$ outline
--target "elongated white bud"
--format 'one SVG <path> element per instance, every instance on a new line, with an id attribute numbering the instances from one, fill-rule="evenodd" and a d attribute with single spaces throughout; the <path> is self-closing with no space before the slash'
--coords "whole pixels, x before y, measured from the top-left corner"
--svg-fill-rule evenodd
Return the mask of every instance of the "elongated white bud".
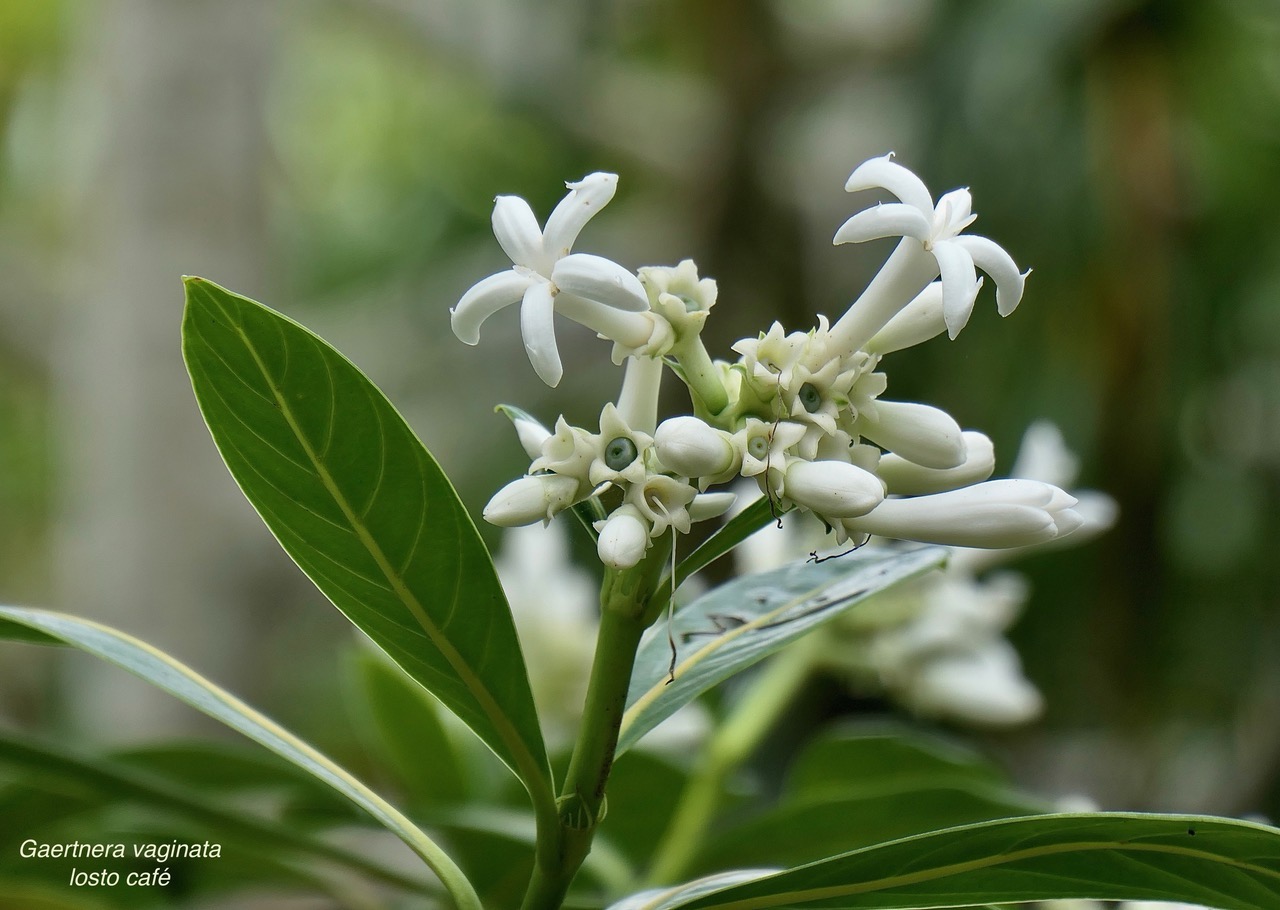
<path id="1" fill-rule="evenodd" d="M 860 423 L 859 428 L 866 437 L 901 457 L 924 467 L 938 469 L 955 468 L 965 462 L 965 442 L 959 425 L 944 411 L 924 404 L 878 400 L 875 404 L 875 413 L 865 415 L 865 427 Z"/>
<path id="2" fill-rule="evenodd" d="M 516 527 L 531 524 L 537 521 L 549 521 L 555 514 L 574 503 L 580 483 L 576 479 L 552 474 L 541 474 L 522 477 L 508 484 L 495 494 L 483 510 L 483 518 L 491 524 L 503 527 Z"/>
<path id="3" fill-rule="evenodd" d="M 881 482 L 874 474 L 846 462 L 832 461 L 807 461 L 795 458 L 787 467 L 782 493 L 789 499 L 821 516 L 834 519 L 851 518 L 866 514 L 882 502 L 885 491 Z"/>
<path id="4" fill-rule="evenodd" d="M 965 461 L 956 467 L 943 469 L 923 467 L 892 453 L 883 455 L 878 463 L 877 472 L 891 494 L 916 495 L 942 492 L 974 484 L 987 479 L 994 470 L 994 449 L 991 441 L 986 435 L 976 431 L 963 431 Z"/>
<path id="5" fill-rule="evenodd" d="M 887 499 L 869 513 L 841 522 L 850 535 L 861 533 L 953 546 L 987 548 L 1009 548 L 1041 543 L 1069 533 L 1081 524 L 1081 519 L 1070 507 L 1076 503 L 1074 497 L 1051 485 L 1029 480 L 1007 479 L 983 483 L 943 493 L 902 499 Z"/>
<path id="6" fill-rule="evenodd" d="M 718 476 L 733 470 L 739 457 L 729 434 L 715 428 L 694 416 L 681 416 L 668 419 L 658 426 L 654 439 L 658 457 L 664 467 L 681 476 L 694 478 Z"/>
<path id="7" fill-rule="evenodd" d="M 639 562 L 650 544 L 649 526 L 637 508 L 625 503 L 606 519 L 594 524 L 599 534 L 597 545 L 598 556 L 605 565 L 617 569 L 631 568 Z"/>

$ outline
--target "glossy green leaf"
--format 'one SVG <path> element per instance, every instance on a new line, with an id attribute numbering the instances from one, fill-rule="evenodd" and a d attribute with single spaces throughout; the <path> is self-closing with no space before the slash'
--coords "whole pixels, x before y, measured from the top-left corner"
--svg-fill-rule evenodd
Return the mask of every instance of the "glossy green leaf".
<path id="1" fill-rule="evenodd" d="M 4 637 L 13 624 L 42 632 L 118 666 L 164 690 L 245 735 L 330 786 L 402 839 L 440 878 L 461 909 L 478 910 L 479 903 L 469 882 L 449 857 L 435 843 L 392 806 L 349 773 L 302 740 L 171 657 L 129 635 L 88 620 L 47 611 L 0 606 L 0 635 Z"/>
<path id="2" fill-rule="evenodd" d="M 667 903 L 663 907 L 708 910 L 759 910 L 776 907 L 837 908 L 844 910 L 905 910 L 1073 898 L 1177 901 L 1230 910 L 1272 910 L 1280 905 L 1280 830 L 1253 823 L 1195 816 L 1095 813 L 1006 819 L 937 831 L 854 851 L 708 894 Z"/>
<path id="3" fill-rule="evenodd" d="M 738 578 L 714 590 L 681 609 L 671 620 L 669 631 L 678 648 L 673 682 L 669 672 L 672 660 L 667 623 L 660 622 L 648 631 L 640 646 L 630 687 L 618 745 L 620 755 L 654 726 L 711 687 L 741 671 L 887 587 L 943 564 L 947 551 L 933 546 L 889 553 L 857 553 L 815 564 L 795 564 L 765 573 Z"/>
<path id="4" fill-rule="evenodd" d="M 474 525 L 442 470 L 387 399 L 354 365 L 319 337 L 286 317 L 200 278 L 188 278 L 182 347 L 197 400 L 219 450 L 240 487 L 287 552 L 337 608 L 479 735 L 528 787 L 536 804 L 546 809 L 552 802 L 550 771 L 511 614 L 488 553 Z"/>

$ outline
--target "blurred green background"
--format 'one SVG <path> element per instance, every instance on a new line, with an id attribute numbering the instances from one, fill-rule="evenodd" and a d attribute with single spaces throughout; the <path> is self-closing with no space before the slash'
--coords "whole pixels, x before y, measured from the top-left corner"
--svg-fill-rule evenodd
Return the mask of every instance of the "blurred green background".
<path id="1" fill-rule="evenodd" d="M 565 382 L 544 389 L 524 358 L 515 318 L 493 319 L 479 348 L 461 346 L 448 330 L 448 309 L 475 280 L 506 266 L 488 223 L 494 194 L 519 193 L 544 217 L 570 180 L 597 169 L 621 174 L 619 194 L 578 245 L 635 267 L 692 257 L 721 290 L 706 336 L 714 354 L 778 318 L 790 330 L 842 312 L 892 247 L 831 247 L 831 233 L 859 205 L 840 189 L 854 164 L 891 149 L 937 193 L 969 185 L 983 232 L 1035 270 L 1019 311 L 1002 321 L 987 290 L 967 331 L 891 358 L 891 396 L 932 402 L 995 439 L 1002 472 L 1031 420 L 1052 418 L 1083 461 L 1083 482 L 1119 499 L 1120 524 L 1097 543 L 1023 562 L 1035 593 L 1013 636 L 1049 710 L 1032 728 L 987 739 L 1023 781 L 1053 796 L 1086 792 L 1107 807 L 1280 813 L 1280 218 L 1280 7 L 1270 0 L 1053 0 L 1046 2 L 764 0 L 344 0 L 301 4 L 252 0 L 0 0 L 0 601 L 46 605 L 117 624 L 172 652 L 358 767 L 350 734 L 331 709 L 342 689 L 333 664 L 350 639 L 344 622 L 291 566 L 234 487 L 201 424 L 179 356 L 180 274 L 200 274 L 280 309 L 318 331 L 359 363 L 404 411 L 475 511 L 526 463 L 495 402 L 588 423 L 620 380 L 605 345 L 564 325 Z M 92 662 L 9 645 L 0 650 L 0 717 L 74 742 L 130 741 L 212 729 L 187 710 Z"/>

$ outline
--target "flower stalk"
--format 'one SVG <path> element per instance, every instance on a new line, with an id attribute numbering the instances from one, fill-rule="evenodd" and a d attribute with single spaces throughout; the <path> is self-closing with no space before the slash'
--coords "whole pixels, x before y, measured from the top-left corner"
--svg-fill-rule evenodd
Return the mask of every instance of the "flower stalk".
<path id="1" fill-rule="evenodd" d="M 560 907 L 570 884 L 588 853 L 604 812 L 605 790 L 612 767 L 636 654 L 648 621 L 648 604 L 658 587 L 670 553 L 672 534 L 664 534 L 637 565 L 623 570 L 608 569 L 601 592 L 601 619 L 581 725 L 558 803 L 559 827 L 555 848 L 540 852 L 521 910 L 555 910 Z"/>

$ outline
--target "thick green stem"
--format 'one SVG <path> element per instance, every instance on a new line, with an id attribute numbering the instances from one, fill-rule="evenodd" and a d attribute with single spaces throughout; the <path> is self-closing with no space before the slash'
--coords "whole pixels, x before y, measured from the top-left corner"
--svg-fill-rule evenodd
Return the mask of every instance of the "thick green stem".
<path id="1" fill-rule="evenodd" d="M 810 636 L 788 647 L 763 669 L 707 745 L 682 794 L 676 810 L 662 838 L 648 876 L 650 885 L 673 884 L 683 879 L 714 818 L 726 778 L 748 758 L 785 710 L 807 678 L 813 662 L 814 638 Z"/>
<path id="2" fill-rule="evenodd" d="M 613 762 L 636 653 L 647 623 L 647 604 L 656 589 L 671 548 L 670 534 L 657 540 L 640 564 L 629 570 L 607 572 L 601 595 L 602 614 L 581 725 L 559 801 L 559 823 L 554 845 L 546 844 L 541 831 L 538 859 L 522 906 L 524 910 L 555 910 L 560 907 L 574 877 L 588 853 L 604 811 L 605 790 Z"/>

